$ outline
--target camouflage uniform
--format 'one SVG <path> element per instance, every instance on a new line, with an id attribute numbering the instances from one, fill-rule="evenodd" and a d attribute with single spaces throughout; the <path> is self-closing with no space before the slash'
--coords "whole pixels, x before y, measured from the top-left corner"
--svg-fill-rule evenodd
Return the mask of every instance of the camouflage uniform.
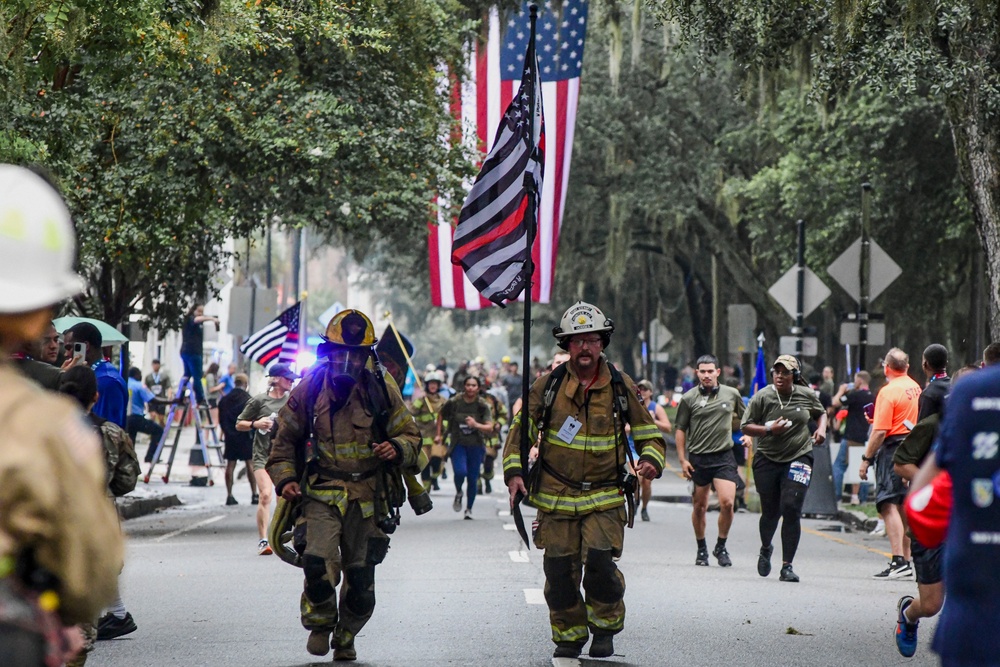
<path id="1" fill-rule="evenodd" d="M 626 459 L 627 440 L 616 436 L 611 372 L 602 356 L 597 377 L 590 389 L 590 397 L 569 365 L 552 404 L 551 417 L 541 442 L 537 485 L 529 485 L 530 500 L 538 510 L 538 527 L 534 540 L 537 547 L 545 550 L 543 566 L 546 577 L 544 595 L 549 608 L 553 642 L 585 642 L 590 632 L 613 635 L 623 630 L 625 579 L 613 560 L 622 554 L 626 518 L 625 501 L 616 482 Z M 660 474 L 664 465 L 665 441 L 640 399 L 633 381 L 623 373 L 628 399 L 628 419 L 640 459 L 651 463 Z M 528 407 L 513 417 L 503 454 L 504 479 L 507 483 L 521 472 L 520 433 L 527 412 L 530 442 L 537 441 L 539 424 L 544 412 L 543 395 L 548 373 L 534 382 L 528 395 Z M 557 434 L 569 416 L 580 420 L 582 426 L 570 443 L 563 442 Z M 557 478 L 556 474 L 577 484 L 586 483 L 588 488 L 573 487 Z M 581 581 L 586 597 L 579 592 Z"/>
<path id="2" fill-rule="evenodd" d="M 296 524 L 296 533 L 304 530 L 306 546 L 302 561 L 305 578 L 304 591 L 301 597 L 301 622 L 310 631 L 333 632 L 336 645 L 353 645 L 353 639 L 371 617 L 375 604 L 375 566 L 384 560 L 390 538 L 378 527 L 376 514 L 378 470 L 382 465 L 413 466 L 419 454 L 420 434 L 395 382 L 386 374 L 384 378 L 389 394 L 387 433 L 399 456 L 387 465 L 372 453 L 372 443 L 376 441 L 373 412 L 367 391 L 382 391 L 370 370 L 365 371 L 361 381 L 346 387 L 339 377 L 336 385 L 321 367 L 292 390 L 288 402 L 278 415 L 278 429 L 266 467 L 279 495 L 289 482 L 303 482 L 309 396 L 317 396 L 313 405 L 315 452 L 302 485 L 301 515 Z M 338 602 L 335 589 L 344 574 Z"/>

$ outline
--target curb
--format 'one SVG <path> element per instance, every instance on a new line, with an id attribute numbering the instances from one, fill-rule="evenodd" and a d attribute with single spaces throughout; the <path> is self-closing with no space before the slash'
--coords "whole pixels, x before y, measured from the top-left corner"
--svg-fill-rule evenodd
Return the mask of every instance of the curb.
<path id="1" fill-rule="evenodd" d="M 182 505 L 181 500 L 175 495 L 169 495 L 167 496 L 158 496 L 143 498 L 132 498 L 126 497 L 119 499 L 116 503 L 117 510 L 121 519 L 126 520 L 148 515 L 163 509 Z"/>
<path id="2" fill-rule="evenodd" d="M 877 523 L 877 519 L 870 518 L 862 512 L 840 509 L 837 515 L 838 520 L 847 525 L 859 531 L 869 532 L 874 529 Z"/>

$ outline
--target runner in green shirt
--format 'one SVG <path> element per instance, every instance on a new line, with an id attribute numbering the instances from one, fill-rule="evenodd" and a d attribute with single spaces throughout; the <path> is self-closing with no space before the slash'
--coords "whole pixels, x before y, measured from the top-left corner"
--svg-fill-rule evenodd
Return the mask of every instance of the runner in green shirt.
<path id="1" fill-rule="evenodd" d="M 675 437 L 678 455 L 684 477 L 694 482 L 692 521 L 698 548 L 695 564 L 701 566 L 709 565 L 705 531 L 710 488 L 714 484 L 719 501 L 718 538 L 713 553 L 721 567 L 731 566 L 732 562 L 725 545 L 733 518 L 738 475 L 733 449 L 732 434 L 744 412 L 742 397 L 735 388 L 719 385 L 720 369 L 717 358 L 712 355 L 703 355 L 696 362 L 699 384 L 684 394 L 679 404 L 676 419 Z"/>
<path id="2" fill-rule="evenodd" d="M 759 391 L 752 397 L 743 418 L 742 431 L 754 439 L 755 455 L 753 461 L 754 478 L 761 502 L 760 535 L 762 544 L 758 561 L 758 575 L 765 577 L 771 572 L 770 558 L 773 552 L 772 539 L 781 518 L 782 562 L 780 581 L 798 582 L 799 578 L 791 567 L 801 534 L 800 515 L 811 476 L 813 463 L 812 448 L 826 439 L 827 416 L 814 390 L 802 384 L 798 360 L 790 355 L 780 355 L 771 368 L 773 384 Z M 810 435 L 808 427 L 810 419 L 817 419 L 817 430 Z"/>

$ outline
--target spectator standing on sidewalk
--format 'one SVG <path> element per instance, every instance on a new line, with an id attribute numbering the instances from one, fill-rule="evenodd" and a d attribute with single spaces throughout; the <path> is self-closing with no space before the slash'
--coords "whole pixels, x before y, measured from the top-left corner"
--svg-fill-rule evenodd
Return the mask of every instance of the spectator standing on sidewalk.
<path id="1" fill-rule="evenodd" d="M 256 517 L 259 536 L 258 555 L 271 555 L 273 551 L 267 540 L 267 531 L 270 520 L 270 505 L 273 498 L 273 484 L 265 469 L 277 423 L 277 414 L 288 401 L 289 392 L 298 376 L 292 371 L 289 364 L 280 362 L 272 365 L 268 372 L 269 389 L 265 392 L 252 397 L 246 404 L 236 423 L 236 430 L 254 433 L 252 464 L 259 495 L 252 495 L 251 503 L 259 505 Z"/>
<path id="2" fill-rule="evenodd" d="M 870 390 L 870 374 L 866 371 L 858 371 L 854 377 L 853 388 L 846 384 L 841 385 L 833 400 L 833 405 L 846 409 L 847 413 L 840 448 L 833 466 L 834 485 L 838 500 L 842 499 L 844 475 L 849 465 L 851 448 L 863 447 L 867 444 L 870 425 L 864 411 L 865 405 L 874 404 L 874 396 Z M 852 485 L 850 500 L 852 504 L 867 502 L 869 483 Z"/>
<path id="3" fill-rule="evenodd" d="M 83 343 L 87 346 L 83 361 L 96 373 L 98 387 L 98 401 L 93 410 L 95 415 L 112 422 L 122 428 L 126 428 L 126 417 L 128 401 L 128 391 L 126 382 L 117 368 L 103 357 L 102 335 L 96 326 L 88 322 L 80 322 L 64 332 L 64 345 L 67 357 L 72 358 L 75 343 Z"/>
<path id="4" fill-rule="evenodd" d="M 722 568 L 732 566 L 726 544 L 734 513 L 734 506 L 739 477 L 734 456 L 732 435 L 742 419 L 745 409 L 742 398 L 735 388 L 720 385 L 718 359 L 712 355 L 704 355 L 696 361 L 696 373 L 699 384 L 683 395 L 677 408 L 675 438 L 682 475 L 694 483 L 691 518 L 697 544 L 696 566 L 709 566 L 706 538 L 706 517 L 710 488 L 714 484 L 719 500 L 718 539 L 713 554 Z"/>
<path id="5" fill-rule="evenodd" d="M 247 390 L 249 380 L 245 374 L 240 373 L 233 375 L 234 389 L 220 399 L 218 408 L 219 414 L 219 424 L 224 437 L 224 457 L 226 461 L 225 481 L 227 490 L 226 506 L 238 504 L 232 492 L 234 480 L 234 472 L 237 462 L 243 461 L 248 470 L 253 470 L 252 456 L 253 440 L 250 432 L 237 430 L 236 425 L 240 415 L 251 398 Z M 257 496 L 257 489 L 255 475 L 247 475 L 251 491 L 251 498 Z"/>
<path id="6" fill-rule="evenodd" d="M 897 447 L 910 432 L 918 420 L 921 387 L 907 374 L 909 368 L 908 355 L 898 348 L 891 348 L 882 363 L 888 381 L 875 398 L 872 431 L 859 472 L 862 480 L 867 480 L 869 467 L 874 464 L 876 475 L 876 508 L 885 525 L 886 534 L 889 539 L 892 557 L 888 567 L 872 576 L 878 579 L 893 579 L 913 576 L 910 561 L 910 541 L 905 532 L 900 506 L 906 496 L 906 487 L 894 468 L 893 460 Z"/>
<path id="7" fill-rule="evenodd" d="M 772 366 L 772 385 L 754 394 L 743 417 L 742 432 L 753 438 L 756 452 L 753 462 L 753 470 L 761 505 L 760 531 L 761 547 L 758 562 L 758 575 L 765 577 L 770 574 L 773 536 L 781 519 L 782 565 L 780 581 L 798 582 L 799 578 L 791 566 L 801 535 L 801 512 L 812 473 L 814 444 L 820 444 L 826 439 L 827 415 L 814 391 L 802 381 L 798 359 L 790 355 L 780 355 Z M 817 429 L 810 435 L 808 422 L 816 419 Z"/>
<path id="8" fill-rule="evenodd" d="M 145 377 L 145 384 L 153 393 L 158 398 L 168 400 L 170 399 L 170 391 L 172 387 L 170 375 L 161 369 L 161 363 L 159 359 L 153 359 L 151 363 L 152 371 Z M 161 426 L 165 426 L 166 403 L 152 403 L 149 407 L 151 419 Z"/>
<path id="9" fill-rule="evenodd" d="M 128 391 L 129 389 L 131 412 L 127 419 L 127 430 L 130 440 L 135 444 L 138 433 L 148 434 L 150 439 L 144 460 L 148 463 L 152 461 L 157 446 L 164 432 L 164 428 L 145 416 L 146 405 L 151 406 L 158 402 L 153 392 L 142 383 L 142 375 L 140 369 L 133 367 L 129 369 Z"/>

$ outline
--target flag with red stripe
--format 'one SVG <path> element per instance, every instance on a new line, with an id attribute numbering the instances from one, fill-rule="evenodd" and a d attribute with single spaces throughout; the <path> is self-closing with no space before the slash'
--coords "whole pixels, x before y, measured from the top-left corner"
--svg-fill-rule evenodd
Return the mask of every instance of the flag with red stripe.
<path id="1" fill-rule="evenodd" d="M 299 341 L 299 325 L 302 301 L 300 301 L 282 313 L 264 327 L 251 335 L 240 347 L 241 354 L 268 368 L 275 363 L 282 362 L 291 363 L 295 362 Z"/>
<path id="2" fill-rule="evenodd" d="M 542 184 L 539 200 L 538 230 L 532 252 L 534 267 L 532 300 L 546 304 L 551 299 L 560 229 L 568 183 L 587 19 L 587 1 L 566 0 L 540 8 L 535 42 L 546 131 Z M 488 40 L 484 43 L 475 43 L 470 56 L 469 71 L 465 80 L 452 86 L 451 111 L 460 122 L 467 141 L 474 142 L 487 153 L 492 153 L 502 133 L 495 132 L 521 84 L 529 30 L 529 15 L 526 1 L 520 9 L 502 15 L 495 9 L 490 13 Z M 429 225 L 429 247 L 432 303 L 437 306 L 474 310 L 489 307 L 491 302 L 483 297 L 458 265 L 451 264 L 454 229 L 448 216 L 441 215 Z"/>

